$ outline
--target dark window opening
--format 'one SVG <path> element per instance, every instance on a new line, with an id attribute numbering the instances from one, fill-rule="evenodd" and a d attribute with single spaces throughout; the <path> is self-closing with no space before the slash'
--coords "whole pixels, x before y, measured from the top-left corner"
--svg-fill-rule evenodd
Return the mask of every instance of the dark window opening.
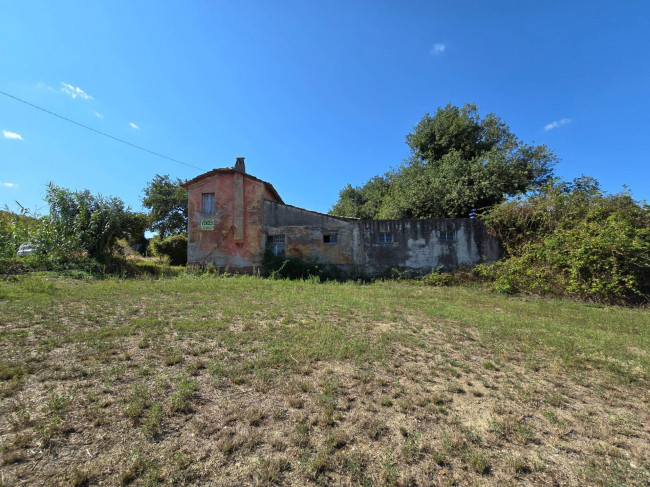
<path id="1" fill-rule="evenodd" d="M 338 242 L 338 235 L 336 234 L 327 234 L 323 235 L 323 243 L 328 244 L 337 244 Z"/>
<path id="2" fill-rule="evenodd" d="M 215 214 L 215 193 L 202 193 L 202 201 L 201 214 Z"/>
<path id="3" fill-rule="evenodd" d="M 389 232 L 380 232 L 378 235 L 378 242 L 381 243 L 393 243 L 393 234 Z"/>
<path id="4" fill-rule="evenodd" d="M 280 256 L 285 256 L 285 235 L 267 235 L 267 250 L 271 252 L 273 255 Z"/>
<path id="5" fill-rule="evenodd" d="M 440 234 L 440 241 L 443 242 L 453 242 L 456 240 L 455 237 L 455 231 L 441 231 Z"/>

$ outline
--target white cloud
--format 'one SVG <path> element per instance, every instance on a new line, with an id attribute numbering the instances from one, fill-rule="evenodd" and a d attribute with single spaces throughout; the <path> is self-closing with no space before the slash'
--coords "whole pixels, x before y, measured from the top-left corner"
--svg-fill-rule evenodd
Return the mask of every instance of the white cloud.
<path id="1" fill-rule="evenodd" d="M 7 182 L 4 182 L 0 183 L 3 187 L 6 187 L 16 189 L 18 188 L 18 184 Z"/>
<path id="2" fill-rule="evenodd" d="M 6 139 L 20 140 L 24 140 L 22 136 L 20 134 L 4 130 L 3 129 L 3 134 Z"/>
<path id="3" fill-rule="evenodd" d="M 446 45 L 442 43 L 437 43 L 432 46 L 432 47 L 429 54 L 437 56 L 445 52 L 446 48 Z"/>
<path id="4" fill-rule="evenodd" d="M 95 116 L 101 119 L 105 118 L 104 117 L 103 115 L 98 112 L 95 111 L 93 112 Z"/>
<path id="5" fill-rule="evenodd" d="M 566 118 L 556 121 L 554 121 L 546 125 L 545 124 L 544 130 L 547 131 L 560 127 L 560 126 L 571 122 L 571 119 Z"/>
<path id="6" fill-rule="evenodd" d="M 80 88 L 63 82 L 61 82 L 62 87 L 61 90 L 63 92 L 70 95 L 74 99 L 78 97 L 83 98 L 81 99 L 88 100 L 93 99 L 93 97 L 88 94 Z"/>
<path id="7" fill-rule="evenodd" d="M 55 91 L 53 88 L 43 82 L 39 82 L 37 85 L 39 88 L 44 89 L 48 91 Z"/>
<path id="8" fill-rule="evenodd" d="M 132 122 L 129 122 L 129 124 L 132 128 L 140 130 L 139 129 L 141 128 Z"/>

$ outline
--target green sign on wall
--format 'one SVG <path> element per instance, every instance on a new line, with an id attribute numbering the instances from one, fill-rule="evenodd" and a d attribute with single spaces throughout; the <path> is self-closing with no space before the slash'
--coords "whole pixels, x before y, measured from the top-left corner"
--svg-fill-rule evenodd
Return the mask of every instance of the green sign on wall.
<path id="1" fill-rule="evenodd" d="M 201 230 L 214 230 L 214 219 L 201 219 Z"/>

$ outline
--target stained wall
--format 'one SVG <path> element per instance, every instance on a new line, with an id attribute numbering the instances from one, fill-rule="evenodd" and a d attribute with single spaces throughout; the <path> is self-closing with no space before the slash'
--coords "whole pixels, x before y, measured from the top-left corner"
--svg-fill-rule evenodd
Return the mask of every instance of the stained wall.
<path id="1" fill-rule="evenodd" d="M 500 249 L 497 239 L 490 237 L 484 224 L 480 219 L 461 219 L 382 220 L 366 220 L 360 221 L 361 232 L 365 256 L 365 274 L 370 275 L 377 275 L 392 267 L 421 272 L 427 272 L 433 269 L 453 270 L 464 264 L 472 265 L 482 262 L 493 262 L 499 259 Z M 380 242 L 380 233 L 392 235 L 392 242 L 388 243 Z M 442 232 L 450 232 L 453 236 L 453 241 L 444 241 Z"/>
<path id="2" fill-rule="evenodd" d="M 423 273 L 436 269 L 451 270 L 465 264 L 496 261 L 499 257 L 500 248 L 497 240 L 489 236 L 483 222 L 478 219 L 379 220 L 362 220 L 334 217 L 278 203 L 264 201 L 264 233 L 268 235 L 285 235 L 287 256 L 328 264 L 338 265 L 344 270 L 352 269 L 367 276 L 379 275 L 392 267 Z M 337 234 L 337 244 L 325 244 L 322 237 L 328 234 Z M 453 234 L 453 241 L 443 241 L 442 232 Z M 390 234 L 391 242 L 382 242 L 379 234 Z"/>
<path id="3" fill-rule="evenodd" d="M 379 275 L 392 267 L 423 273 L 436 269 L 452 270 L 463 264 L 498 261 L 500 250 L 498 241 L 488 235 L 485 225 L 478 219 L 380 220 L 361 220 L 331 216 L 283 204 L 271 186 L 251 176 L 232 170 L 216 170 L 189 183 L 188 263 L 208 263 L 237 272 L 252 272 L 261 267 L 268 236 L 285 235 L 286 256 L 340 267 L 344 270 L 367 276 Z M 215 193 L 215 208 L 212 214 L 201 213 L 202 193 Z M 201 229 L 201 220 L 214 219 L 214 229 Z M 323 235 L 336 235 L 337 243 L 325 243 Z M 391 242 L 382 241 L 381 234 L 391 234 Z M 453 234 L 453 241 L 446 241 L 442 233 Z"/>
<path id="4" fill-rule="evenodd" d="M 189 204 L 188 209 L 188 263 L 208 262 L 223 268 L 228 267 L 238 271 L 251 271 L 260 265 L 264 251 L 262 244 L 263 205 L 264 197 L 272 198 L 263 182 L 234 171 L 205 178 L 192 184 L 188 189 Z M 215 193 L 215 208 L 213 214 L 201 213 L 202 193 Z M 201 230 L 201 220 L 214 219 L 214 230 Z"/>
<path id="5" fill-rule="evenodd" d="M 338 265 L 344 270 L 350 270 L 354 267 L 363 265 L 363 249 L 357 220 L 331 216 L 271 201 L 264 201 L 264 215 L 265 235 L 285 235 L 287 256 L 321 263 Z M 337 244 L 324 243 L 323 235 L 337 235 Z"/>

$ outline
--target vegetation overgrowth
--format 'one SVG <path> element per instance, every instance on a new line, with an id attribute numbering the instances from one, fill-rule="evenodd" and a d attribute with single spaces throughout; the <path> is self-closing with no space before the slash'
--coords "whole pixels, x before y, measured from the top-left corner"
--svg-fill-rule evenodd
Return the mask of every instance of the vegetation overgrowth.
<path id="1" fill-rule="evenodd" d="M 606 194 L 593 179 L 582 176 L 571 183 L 555 182 L 524 198 L 516 198 L 493 207 L 485 218 L 491 233 L 501 240 L 505 255 L 499 262 L 484 269 L 485 276 L 494 280 L 494 288 L 505 293 L 528 292 L 544 295 L 566 296 L 595 302 L 626 304 L 648 303 L 650 299 L 650 206 L 633 201 L 629 193 Z"/>
<path id="2" fill-rule="evenodd" d="M 6 276 L 0 283 L 0 482 L 4 485 L 354 485 L 358 486 L 457 485 L 647 485 L 650 480 L 650 347 L 650 316 L 645 309 L 587 304 L 564 300 L 506 296 L 467 287 L 429 287 L 414 281 L 378 281 L 371 283 L 270 279 L 248 276 L 230 276 L 199 269 L 175 277 L 71 279 L 48 273 Z"/>
<path id="3" fill-rule="evenodd" d="M 150 245 L 153 251 L 153 255 L 164 258 L 168 258 L 171 265 L 178 266 L 185 266 L 187 263 L 187 237 L 183 234 L 179 234 L 163 238 L 157 236 L 150 240 Z"/>

